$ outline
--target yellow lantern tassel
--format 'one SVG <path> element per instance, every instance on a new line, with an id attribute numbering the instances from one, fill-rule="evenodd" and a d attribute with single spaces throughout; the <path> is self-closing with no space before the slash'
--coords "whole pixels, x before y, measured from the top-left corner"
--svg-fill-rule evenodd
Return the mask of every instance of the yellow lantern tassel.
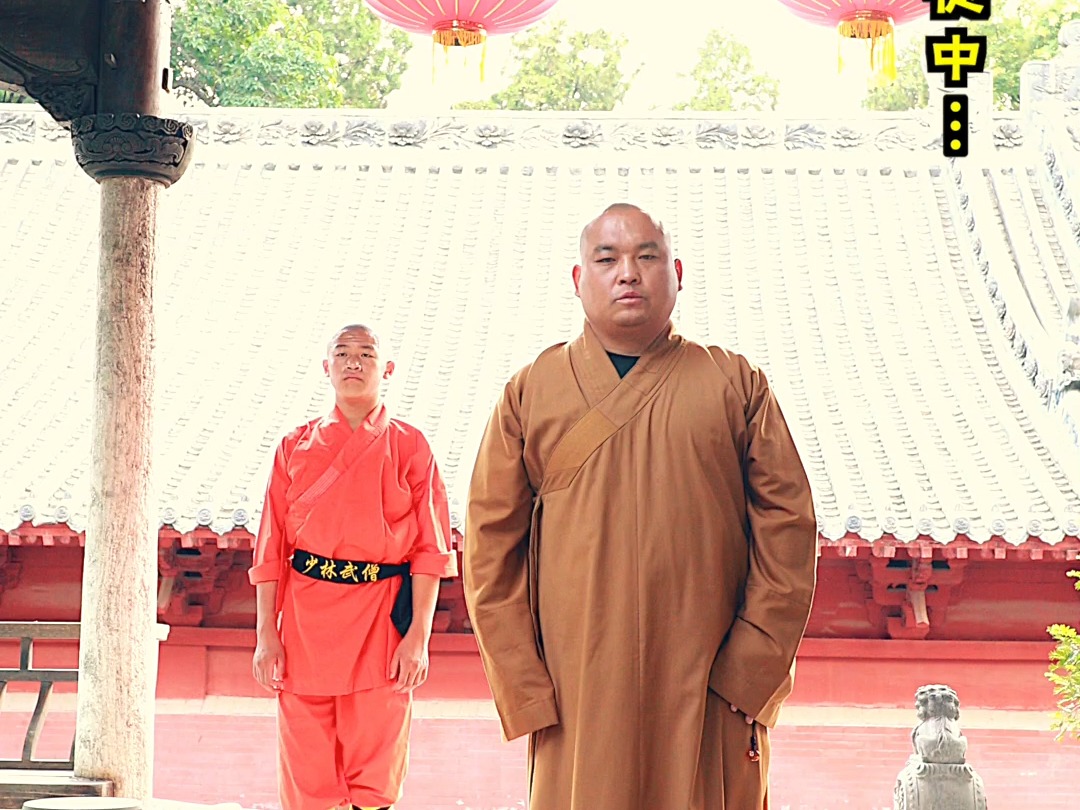
<path id="1" fill-rule="evenodd" d="M 482 45 L 480 63 L 480 77 L 483 82 L 486 58 L 487 34 L 481 25 L 464 21 L 455 20 L 445 23 L 433 31 L 433 49 L 435 43 L 442 45 L 448 65 L 450 49 L 456 47 L 468 48 L 477 45 Z"/>
<path id="2" fill-rule="evenodd" d="M 841 21 L 838 26 L 839 38 L 838 53 L 842 45 L 844 39 L 854 39 L 866 42 L 871 73 L 870 82 L 879 87 L 892 83 L 897 77 L 893 21 L 891 17 L 884 12 L 872 11 L 859 11 L 851 18 Z M 842 54 L 838 54 L 838 69 L 843 70 L 844 64 Z"/>

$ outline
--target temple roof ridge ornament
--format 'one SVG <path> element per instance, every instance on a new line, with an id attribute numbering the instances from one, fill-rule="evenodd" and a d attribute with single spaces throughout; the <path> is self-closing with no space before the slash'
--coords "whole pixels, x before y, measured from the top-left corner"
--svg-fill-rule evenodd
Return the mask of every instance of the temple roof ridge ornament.
<path id="1" fill-rule="evenodd" d="M 790 117 L 772 113 L 664 113 L 632 116 L 618 113 L 539 113 L 508 111 L 454 111 L 420 118 L 386 110 L 332 109 L 217 108 L 183 111 L 182 120 L 192 127 L 202 148 L 268 147 L 385 150 L 389 152 L 532 152 L 549 149 L 567 155 L 696 153 L 711 157 L 731 150 L 747 153 L 922 153 L 940 160 L 939 128 L 925 110 L 906 113 L 873 113 L 844 117 Z M 70 131 L 39 108 L 0 104 L 0 144 L 30 146 L 68 141 Z M 1019 112 L 993 113 L 993 140 L 996 151 L 1010 152 L 1024 144 L 1024 120 Z"/>

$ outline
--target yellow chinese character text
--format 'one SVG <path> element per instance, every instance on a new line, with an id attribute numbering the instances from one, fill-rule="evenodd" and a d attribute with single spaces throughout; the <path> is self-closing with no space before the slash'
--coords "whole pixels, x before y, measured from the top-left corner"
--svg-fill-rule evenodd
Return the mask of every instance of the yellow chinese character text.
<path id="1" fill-rule="evenodd" d="M 934 0 L 934 12 L 931 19 L 944 20 L 958 20 L 964 18 L 976 20 L 989 19 L 989 2 L 979 2 L 975 0 Z"/>
<path id="2" fill-rule="evenodd" d="M 931 72 L 944 74 L 944 86 L 948 88 L 967 87 L 968 73 L 984 71 L 986 59 L 986 36 L 967 36 L 965 28 L 948 28 L 944 36 L 926 36 L 927 69 Z"/>

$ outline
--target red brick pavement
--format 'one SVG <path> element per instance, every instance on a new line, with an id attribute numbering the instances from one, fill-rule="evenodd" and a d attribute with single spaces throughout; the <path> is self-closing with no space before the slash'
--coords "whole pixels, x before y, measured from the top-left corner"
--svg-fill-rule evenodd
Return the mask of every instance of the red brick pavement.
<path id="1" fill-rule="evenodd" d="M 826 727 L 786 726 L 773 732 L 774 765 L 771 778 L 774 810 L 891 810 L 893 781 L 910 753 L 909 728 Z M 155 793 L 162 798 L 204 803 L 237 802 L 247 808 L 276 808 L 274 719 L 266 716 L 162 715 L 157 717 Z M 398 810 L 499 810 L 524 807 L 524 742 L 502 743 L 496 722 L 485 719 L 421 719 L 414 722 L 412 766 L 405 797 Z M 992 810 L 1064 810 L 1076 807 L 1076 776 L 1080 771 L 1080 743 L 1055 741 L 1050 734 L 1040 732 L 968 729 L 968 759 L 983 778 Z M 38 756 L 63 756 L 71 740 L 73 716 L 52 714 L 41 738 Z M 27 716 L 5 712 L 0 717 L 0 758 L 17 755 Z"/>

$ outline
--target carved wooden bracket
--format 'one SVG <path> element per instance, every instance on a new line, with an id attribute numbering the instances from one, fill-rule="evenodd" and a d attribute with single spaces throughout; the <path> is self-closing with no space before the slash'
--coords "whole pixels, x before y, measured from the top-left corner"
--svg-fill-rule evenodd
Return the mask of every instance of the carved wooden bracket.
<path id="1" fill-rule="evenodd" d="M 169 92 L 168 48 L 171 17 L 170 0 L 6 0 L 0 4 L 0 85 L 26 93 L 66 126 L 70 126 L 77 162 L 95 181 L 118 176 L 145 177 L 169 186 L 181 177 L 189 163 L 195 135 L 192 125 L 155 116 Z"/>
<path id="2" fill-rule="evenodd" d="M 3 594 L 6 589 L 15 587 L 18 583 L 21 572 L 21 564 L 14 561 L 12 553 L 10 548 L 6 546 L 0 546 L 0 599 L 2 599 Z"/>
<path id="3" fill-rule="evenodd" d="M 176 539 L 170 546 L 159 548 L 159 569 L 158 610 L 159 620 L 167 624 L 179 626 L 198 626 L 208 617 L 219 612 L 225 598 L 228 575 L 235 565 L 242 564 L 246 567 L 250 555 L 234 549 L 221 549 L 210 543 L 184 549 Z"/>
<path id="4" fill-rule="evenodd" d="M 859 578 L 869 586 L 870 595 L 867 606 L 871 621 L 876 624 L 884 609 L 887 631 L 892 639 L 925 639 L 930 634 L 932 613 L 942 617 L 950 602 L 952 590 L 962 582 L 966 560 L 956 559 L 934 559 L 933 548 L 914 547 L 907 550 L 910 556 L 880 554 L 858 562 L 856 568 Z M 896 550 L 882 548 L 882 552 Z"/>
<path id="5" fill-rule="evenodd" d="M 95 112 L 99 56 L 100 2 L 96 0 L 5 0 L 0 6 L 0 86 L 22 92 L 33 98 L 57 120 L 63 122 Z"/>
<path id="6" fill-rule="evenodd" d="M 82 116 L 71 123 L 71 130 L 76 161 L 96 181 L 115 176 L 141 176 L 158 181 L 168 187 L 182 176 L 191 160 L 195 134 L 192 125 L 171 119 L 131 114 Z"/>

